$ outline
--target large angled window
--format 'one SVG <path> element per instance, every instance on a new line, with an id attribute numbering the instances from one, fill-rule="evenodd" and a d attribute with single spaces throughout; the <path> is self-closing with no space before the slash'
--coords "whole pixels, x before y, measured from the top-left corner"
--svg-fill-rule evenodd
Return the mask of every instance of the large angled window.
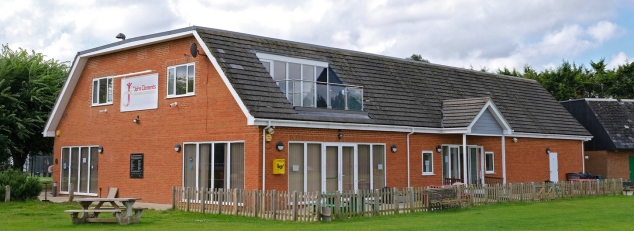
<path id="1" fill-rule="evenodd" d="M 331 67 L 325 62 L 258 53 L 260 60 L 287 99 L 291 102 L 293 106 L 322 108 L 361 111 L 363 108 L 363 90 L 361 86 L 345 85 Z"/>

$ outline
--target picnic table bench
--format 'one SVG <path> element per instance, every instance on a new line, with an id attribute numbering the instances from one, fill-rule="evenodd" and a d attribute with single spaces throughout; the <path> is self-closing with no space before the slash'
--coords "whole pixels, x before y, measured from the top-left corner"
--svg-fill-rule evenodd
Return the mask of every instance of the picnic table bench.
<path id="1" fill-rule="evenodd" d="M 65 210 L 68 214 L 69 212 L 74 224 L 80 224 L 90 222 L 115 222 L 121 225 L 139 222 L 143 211 L 148 208 L 134 208 L 133 206 L 136 201 L 142 198 L 81 198 L 79 199 L 75 199 L 82 207 L 82 209 L 76 210 Z M 113 214 L 113 217 L 109 218 L 98 217 L 102 213 L 109 213 Z M 102 207 L 105 203 L 109 203 L 112 207 Z M 96 206 L 90 209 L 90 205 L 96 202 Z M 119 202 L 123 204 L 123 207 L 116 203 Z M 82 217 L 79 217 L 79 213 L 82 213 Z"/>

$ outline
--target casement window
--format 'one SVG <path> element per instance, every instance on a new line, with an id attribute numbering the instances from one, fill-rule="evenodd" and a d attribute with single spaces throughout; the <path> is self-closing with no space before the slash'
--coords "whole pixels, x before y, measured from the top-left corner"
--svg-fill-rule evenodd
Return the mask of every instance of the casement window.
<path id="1" fill-rule="evenodd" d="M 112 104 L 113 100 L 113 77 L 105 77 L 101 78 L 93 79 L 92 98 L 92 106 L 107 105 Z"/>
<path id="2" fill-rule="evenodd" d="M 380 189 L 385 187 L 385 145 L 381 144 L 360 144 L 338 143 L 313 143 L 291 142 L 289 145 L 289 155 L 287 167 L 288 175 L 288 188 L 289 192 L 297 191 L 300 192 L 326 192 L 359 190 Z"/>
<path id="3" fill-rule="evenodd" d="M 99 155 L 97 151 L 98 147 L 96 146 L 78 146 L 74 147 L 62 147 L 61 169 L 60 180 L 60 193 L 69 193 L 71 189 L 75 194 L 82 195 L 98 195 L 98 171 L 99 167 L 98 163 Z"/>
<path id="4" fill-rule="evenodd" d="M 422 170 L 422 175 L 434 175 L 433 170 L 433 152 L 431 151 L 423 151 L 422 154 L 422 166 L 423 172 Z"/>
<path id="5" fill-rule="evenodd" d="M 343 84 L 341 80 L 326 62 L 309 60 L 273 55 L 258 53 L 261 63 L 269 73 L 286 97 L 294 106 L 320 108 L 361 111 L 363 108 L 363 91 L 362 87 Z"/>
<path id="6" fill-rule="evenodd" d="M 485 167 L 486 173 L 494 173 L 494 153 L 492 152 L 485 152 Z"/>
<path id="7" fill-rule="evenodd" d="M 210 142 L 208 143 L 185 143 L 183 151 L 183 187 L 217 189 L 244 189 L 244 142 Z"/>
<path id="8" fill-rule="evenodd" d="M 195 63 L 190 63 L 186 64 L 168 67 L 167 96 L 170 97 L 186 96 L 195 94 Z"/>

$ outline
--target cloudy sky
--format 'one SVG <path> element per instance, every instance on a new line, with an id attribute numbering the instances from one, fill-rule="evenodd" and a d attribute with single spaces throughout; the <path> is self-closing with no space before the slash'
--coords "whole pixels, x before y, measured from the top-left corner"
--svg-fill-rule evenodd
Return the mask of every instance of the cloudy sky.
<path id="1" fill-rule="evenodd" d="M 196 25 L 276 38 L 392 56 L 401 58 L 416 53 L 435 63 L 453 66 L 478 69 L 485 67 L 491 70 L 506 66 L 521 69 L 526 63 L 537 69 L 553 67 L 566 60 L 584 64 L 604 58 L 613 66 L 634 58 L 634 1 L 549 0 L 507 1 L 464 0 L 460 1 L 414 0 L 390 1 L 383 0 L 353 1 L 307 1 L 285 0 L 274 1 L 254 0 L 147 1 L 113 0 L 109 1 L 69 0 L 42 1 L 26 0 L 1 0 L 0 5 L 0 43 L 7 44 L 14 49 L 19 47 L 43 53 L 49 57 L 64 61 L 72 61 L 76 52 L 117 41 L 114 36 L 121 32 L 129 38 Z"/>

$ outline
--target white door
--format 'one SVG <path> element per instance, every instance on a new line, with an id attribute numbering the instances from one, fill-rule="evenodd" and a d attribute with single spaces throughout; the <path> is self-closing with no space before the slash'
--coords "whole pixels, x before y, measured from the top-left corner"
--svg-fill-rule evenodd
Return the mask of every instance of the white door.
<path id="1" fill-rule="evenodd" d="M 557 153 L 553 152 L 550 152 L 549 155 L 550 173 L 550 181 L 554 182 L 558 182 L 558 164 Z"/>

